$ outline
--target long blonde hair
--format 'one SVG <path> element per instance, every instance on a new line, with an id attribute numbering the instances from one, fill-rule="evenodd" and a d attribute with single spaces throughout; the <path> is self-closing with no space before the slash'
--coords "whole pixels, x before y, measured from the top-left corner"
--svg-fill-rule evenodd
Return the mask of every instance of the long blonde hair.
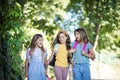
<path id="1" fill-rule="evenodd" d="M 57 35 L 52 44 L 52 50 L 54 48 L 55 44 L 61 44 L 59 40 L 59 36 L 61 33 L 65 34 L 66 37 L 68 37 L 66 41 L 66 49 L 69 50 L 71 49 L 70 43 L 71 43 L 70 37 L 68 33 L 64 30 L 60 30 Z"/>
<path id="2" fill-rule="evenodd" d="M 40 34 L 35 34 L 32 39 L 31 43 L 29 47 L 31 51 L 31 56 L 32 54 L 32 53 L 34 50 L 36 46 L 35 41 L 36 43 L 37 39 L 42 38 L 44 37 Z M 44 55 L 45 51 L 44 46 L 43 48 L 43 44 L 42 47 L 40 47 L 42 51 L 42 57 Z"/>

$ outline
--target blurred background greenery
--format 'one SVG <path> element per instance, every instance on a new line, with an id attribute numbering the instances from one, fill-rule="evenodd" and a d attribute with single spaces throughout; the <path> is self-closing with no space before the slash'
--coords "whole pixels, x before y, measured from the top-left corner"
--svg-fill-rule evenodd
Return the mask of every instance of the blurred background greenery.
<path id="1" fill-rule="evenodd" d="M 74 40 L 73 33 L 74 29 L 81 27 L 85 28 L 89 36 L 90 40 L 93 44 L 94 45 L 94 49 L 96 52 L 96 57 L 97 55 L 95 62 L 98 64 L 103 63 L 101 64 L 112 66 L 116 70 L 112 72 L 116 73 L 115 74 L 115 77 L 111 77 L 117 79 L 117 75 L 118 75 L 115 71 L 119 71 L 118 70 L 120 66 L 120 35 L 120 0 L 0 0 L 0 80 L 24 80 L 25 78 L 24 71 L 24 67 L 25 53 L 30 43 L 32 36 L 37 33 L 41 33 L 44 37 L 44 44 L 46 48 L 47 46 L 48 52 L 49 55 L 51 51 L 50 48 L 51 42 L 52 42 L 57 31 L 61 29 L 63 29 L 67 31 L 70 35 L 72 40 Z M 54 78 L 53 70 L 50 66 L 49 71 L 49 77 Z M 99 72 L 97 76 L 99 77 L 92 77 L 93 79 L 97 78 L 98 79 L 102 79 L 105 77 L 99 76 L 100 74 Z M 101 68 L 95 68 L 98 70 Z M 109 70 L 111 68 L 108 68 L 108 72 Z M 105 74 L 108 75 L 110 74 Z"/>

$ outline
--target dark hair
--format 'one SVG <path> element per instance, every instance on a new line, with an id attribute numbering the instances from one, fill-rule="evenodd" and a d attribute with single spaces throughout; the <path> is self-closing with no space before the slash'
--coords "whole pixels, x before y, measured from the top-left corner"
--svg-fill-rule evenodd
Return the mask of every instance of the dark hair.
<path id="1" fill-rule="evenodd" d="M 30 46 L 29 46 L 32 52 L 34 51 L 34 49 L 36 46 L 35 41 L 36 43 L 37 39 L 41 38 L 39 37 L 43 38 L 44 37 L 40 34 L 35 34 L 32 39 Z M 45 50 L 43 46 L 43 44 L 41 48 L 44 54 Z"/>
<path id="2" fill-rule="evenodd" d="M 76 31 L 77 32 L 80 34 L 80 38 L 79 42 L 84 41 L 86 43 L 90 42 L 89 41 L 87 34 L 85 30 L 86 29 L 80 28 L 76 29 L 74 32 L 74 36 Z"/>
<path id="3" fill-rule="evenodd" d="M 70 37 L 68 33 L 64 30 L 60 30 L 57 35 L 52 44 L 52 50 L 54 48 L 55 44 L 61 44 L 59 40 L 59 36 L 61 33 L 65 34 L 66 37 L 68 37 L 66 41 L 66 49 L 69 50 L 71 49 L 70 43 L 71 43 Z"/>

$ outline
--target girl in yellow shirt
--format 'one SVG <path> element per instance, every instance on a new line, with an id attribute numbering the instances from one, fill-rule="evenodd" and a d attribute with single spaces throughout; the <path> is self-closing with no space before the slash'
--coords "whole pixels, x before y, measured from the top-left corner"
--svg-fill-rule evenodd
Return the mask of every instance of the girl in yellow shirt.
<path id="1" fill-rule="evenodd" d="M 54 69 L 55 74 L 56 78 L 56 80 L 67 80 L 68 68 L 69 63 L 68 62 L 68 55 L 70 57 L 72 57 L 70 52 L 69 54 L 69 51 L 71 48 L 70 44 L 71 42 L 70 38 L 68 34 L 65 30 L 60 30 L 62 31 L 59 31 L 54 41 L 53 42 L 52 47 L 53 53 L 57 54 L 56 55 L 56 59 Z"/>

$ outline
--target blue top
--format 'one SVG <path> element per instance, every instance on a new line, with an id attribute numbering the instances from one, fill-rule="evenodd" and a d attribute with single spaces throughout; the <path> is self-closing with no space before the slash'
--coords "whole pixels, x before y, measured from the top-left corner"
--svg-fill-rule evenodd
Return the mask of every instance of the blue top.
<path id="1" fill-rule="evenodd" d="M 26 57 L 29 61 L 30 62 L 42 62 L 43 64 L 43 60 L 44 61 L 42 57 L 42 53 L 40 52 L 42 52 L 40 48 L 35 48 L 33 53 L 31 57 L 29 54 L 30 50 L 30 48 L 27 50 Z M 47 53 L 44 53 L 43 57 L 47 57 Z"/>
<path id="2" fill-rule="evenodd" d="M 79 63 L 77 64 L 85 63 L 89 63 L 89 58 L 85 56 L 82 55 L 82 51 L 83 47 L 84 44 L 82 44 L 78 43 L 76 47 L 76 49 L 74 53 L 73 54 L 73 59 L 74 63 Z M 89 50 L 90 49 L 92 48 L 92 45 L 89 41 L 86 45 L 86 49 L 85 50 L 87 54 Z M 73 47 L 75 43 L 75 41 L 71 43 L 71 47 Z"/>

